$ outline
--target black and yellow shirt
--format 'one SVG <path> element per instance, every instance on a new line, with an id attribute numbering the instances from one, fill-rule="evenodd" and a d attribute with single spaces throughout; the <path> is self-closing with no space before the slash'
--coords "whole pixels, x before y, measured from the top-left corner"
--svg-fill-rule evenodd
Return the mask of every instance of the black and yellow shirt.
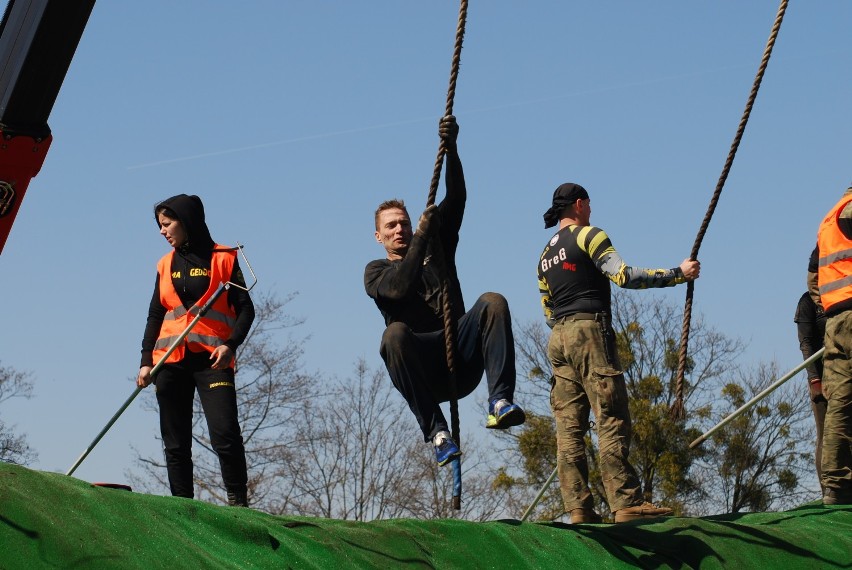
<path id="1" fill-rule="evenodd" d="M 686 282 L 680 267 L 671 269 L 651 269 L 637 268 L 626 265 L 615 249 L 606 233 L 599 227 L 570 225 L 556 232 L 541 254 L 538 267 L 538 277 L 542 306 L 549 324 L 563 317 L 578 313 L 610 312 L 611 302 L 610 281 L 623 288 L 634 289 L 667 287 Z"/>

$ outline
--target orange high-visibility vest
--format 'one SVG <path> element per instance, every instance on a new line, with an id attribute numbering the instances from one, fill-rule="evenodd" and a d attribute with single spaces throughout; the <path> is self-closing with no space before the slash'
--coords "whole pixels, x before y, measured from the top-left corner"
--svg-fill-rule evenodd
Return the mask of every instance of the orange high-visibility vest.
<path id="1" fill-rule="evenodd" d="M 212 255 L 210 274 L 210 284 L 204 295 L 189 309 L 185 308 L 176 291 L 171 276 L 171 267 L 174 251 L 166 254 L 158 263 L 160 302 L 167 310 L 153 352 L 154 361 L 158 362 L 166 353 L 168 349 L 199 313 L 201 308 L 212 296 L 221 283 L 227 282 L 231 277 L 236 257 L 236 251 L 217 244 Z M 183 357 L 187 346 L 194 352 L 211 352 L 230 338 L 236 318 L 236 313 L 227 300 L 227 294 L 220 294 L 206 314 L 200 318 L 181 344 L 166 358 L 166 363 L 179 362 Z M 234 367 L 235 363 L 232 358 L 230 367 Z"/>
<path id="2" fill-rule="evenodd" d="M 825 311 L 829 314 L 831 307 L 839 303 L 852 300 L 852 241 L 843 234 L 839 227 L 838 219 L 844 207 L 852 201 L 852 195 L 846 194 L 841 199 L 829 212 L 820 225 L 818 233 L 819 264 L 818 271 L 818 284 L 821 301 Z"/>

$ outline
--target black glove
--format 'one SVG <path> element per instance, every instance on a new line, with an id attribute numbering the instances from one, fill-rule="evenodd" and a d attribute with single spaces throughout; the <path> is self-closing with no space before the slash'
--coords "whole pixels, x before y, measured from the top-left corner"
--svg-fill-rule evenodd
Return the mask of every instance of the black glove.
<path id="1" fill-rule="evenodd" d="M 455 149 L 458 135 L 459 129 L 456 119 L 453 115 L 448 115 L 441 118 L 439 122 L 439 135 L 447 149 Z"/>
<path id="2" fill-rule="evenodd" d="M 417 232 L 427 238 L 429 238 L 437 232 L 440 225 L 440 216 L 437 206 L 433 204 L 426 209 L 421 216 L 418 223 Z"/>

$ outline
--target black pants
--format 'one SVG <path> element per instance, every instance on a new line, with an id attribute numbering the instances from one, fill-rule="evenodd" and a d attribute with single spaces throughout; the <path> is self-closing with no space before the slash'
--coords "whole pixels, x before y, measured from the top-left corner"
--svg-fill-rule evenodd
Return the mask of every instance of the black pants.
<path id="1" fill-rule="evenodd" d="M 155 376 L 156 394 L 160 410 L 160 426 L 165 452 L 168 476 L 172 495 L 193 498 L 192 436 L 193 400 L 197 388 L 207 422 L 212 447 L 218 456 L 225 486 L 228 491 L 246 492 L 247 472 L 244 446 L 238 419 L 233 369 L 216 370 L 210 369 L 209 353 L 194 353 L 188 350 L 183 359 L 177 363 L 164 365 Z"/>
<path id="2" fill-rule="evenodd" d="M 443 330 L 425 333 L 415 333 L 405 324 L 397 322 L 388 326 L 383 335 L 380 351 L 394 386 L 402 394 L 416 418 L 427 442 L 439 431 L 448 430 L 448 425 L 438 403 L 450 400 L 451 392 Z M 503 398 L 512 401 L 515 385 L 515 363 L 514 342 L 508 305 L 504 297 L 495 293 L 484 293 L 470 310 L 459 319 L 457 330 L 457 351 L 455 364 L 458 399 L 468 395 L 477 387 L 485 371 L 488 383 L 489 401 Z"/>
<path id="3" fill-rule="evenodd" d="M 823 428 L 827 406 L 827 402 L 825 398 L 821 398 L 818 402 L 811 401 L 811 408 L 814 416 L 816 429 L 815 461 L 817 477 L 821 481 L 822 449 Z"/>

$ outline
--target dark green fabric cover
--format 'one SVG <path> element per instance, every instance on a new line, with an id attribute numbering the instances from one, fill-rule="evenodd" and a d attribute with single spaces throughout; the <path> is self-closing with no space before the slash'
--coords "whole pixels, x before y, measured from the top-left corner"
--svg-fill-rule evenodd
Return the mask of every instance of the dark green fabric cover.
<path id="1" fill-rule="evenodd" d="M 826 507 L 813 502 L 787 512 L 639 521 L 621 525 L 569 525 L 519 522 L 512 520 L 478 523 L 450 520 L 391 520 L 361 523 L 303 517 L 273 516 L 247 509 L 215 506 L 193 500 L 148 495 L 97 486 L 59 474 L 35 471 L 0 463 L 0 569 L 73 568 L 241 568 L 308 568 L 342 570 L 350 568 L 492 568 L 496 569 L 549 568 L 746 568 L 776 569 L 852 568 L 852 506 Z"/>

